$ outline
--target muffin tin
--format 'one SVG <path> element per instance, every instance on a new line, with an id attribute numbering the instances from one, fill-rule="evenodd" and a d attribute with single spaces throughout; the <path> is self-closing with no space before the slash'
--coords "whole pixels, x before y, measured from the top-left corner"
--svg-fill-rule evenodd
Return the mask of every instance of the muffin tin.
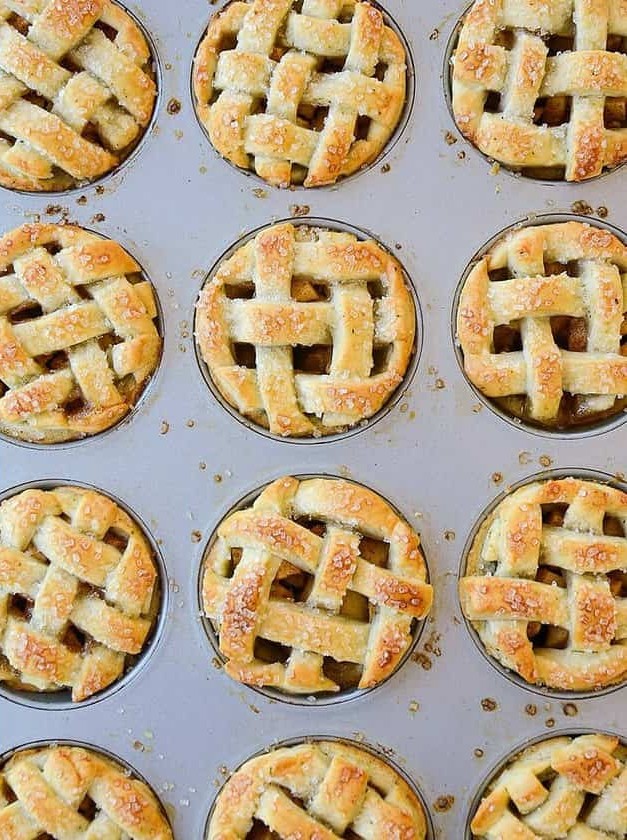
<path id="1" fill-rule="evenodd" d="M 458 365 L 451 326 L 456 288 L 472 256 L 497 232 L 517 221 L 544 213 L 595 214 L 627 232 L 627 206 L 620 200 L 627 178 L 625 168 L 585 184 L 542 184 L 493 169 L 456 131 L 447 107 L 443 69 L 447 41 L 464 7 L 456 1 L 417 5 L 406 0 L 384 2 L 410 46 L 416 77 L 414 105 L 402 135 L 374 166 L 330 188 L 276 190 L 224 163 L 212 150 L 195 117 L 190 91 L 192 59 L 213 7 L 200 0 L 182 0 L 174 6 L 147 0 L 131 7 L 153 39 L 161 69 L 160 97 L 153 127 L 129 161 L 98 184 L 54 196 L 2 192 L 1 228 L 5 231 L 33 218 L 73 221 L 116 239 L 135 256 L 157 289 L 163 314 L 164 352 L 161 367 L 133 415 L 105 436 L 51 447 L 29 447 L 7 440 L 0 441 L 3 488 L 34 481 L 88 483 L 121 498 L 155 538 L 169 575 L 169 592 L 156 649 L 132 678 L 94 705 L 43 709 L 1 699 L 0 754 L 37 740 L 77 740 L 113 753 L 147 778 L 169 812 L 176 837 L 200 840 L 217 790 L 231 771 L 255 753 L 283 740 L 321 735 L 353 739 L 394 760 L 418 786 L 432 815 L 435 837 L 462 837 L 477 784 L 500 758 L 535 737 L 565 729 L 624 730 L 624 689 L 583 699 L 539 695 L 497 673 L 477 649 L 462 618 L 457 595 L 458 570 L 464 545 L 482 511 L 506 488 L 549 467 L 576 473 L 585 468 L 615 476 L 627 469 L 621 457 L 624 427 L 617 425 L 586 434 L 585 440 L 521 429 L 489 410 L 468 385 Z M 217 523 L 238 501 L 274 478 L 291 474 L 343 475 L 373 488 L 402 512 L 421 535 L 436 600 L 413 654 L 390 680 L 366 696 L 313 708 L 266 697 L 228 679 L 214 659 L 198 611 L 198 579 L 204 549 Z M 231 244 L 264 224 L 288 217 L 320 217 L 367 231 L 398 257 L 417 293 L 423 318 L 422 350 L 415 374 L 394 406 L 375 422 L 342 439 L 293 444 L 254 433 L 227 413 L 210 392 L 197 364 L 193 336 L 194 303 L 208 271 Z"/>

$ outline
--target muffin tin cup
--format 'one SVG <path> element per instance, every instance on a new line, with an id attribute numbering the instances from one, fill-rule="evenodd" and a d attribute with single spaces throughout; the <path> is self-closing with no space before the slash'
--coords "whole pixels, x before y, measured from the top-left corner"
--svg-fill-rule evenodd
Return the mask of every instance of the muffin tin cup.
<path id="1" fill-rule="evenodd" d="M 135 165 L 144 147 L 154 133 L 158 114 L 162 105 L 163 71 L 161 59 L 152 33 L 145 22 L 143 9 L 138 5 L 136 11 L 119 0 L 113 0 L 117 6 L 120 6 L 129 17 L 140 29 L 149 49 L 152 63 L 152 72 L 156 88 L 156 92 L 151 116 L 147 124 L 141 131 L 139 137 L 124 158 L 111 170 L 90 181 L 79 183 L 65 190 L 33 191 L 8 187 L 0 184 L 0 195 L 4 195 L 7 200 L 10 193 L 22 196 L 25 201 L 35 197 L 44 198 L 49 201 L 60 200 L 70 201 L 91 188 L 99 192 L 109 188 L 111 179 L 125 175 L 127 167 Z"/>
<path id="2" fill-rule="evenodd" d="M 149 780 L 143 775 L 131 764 L 112 752 L 91 742 L 68 739 L 46 739 L 27 742 L 9 749 L 0 754 L 0 769 L 12 758 L 21 752 L 29 750 L 53 746 L 65 746 L 73 748 L 82 748 L 90 751 L 118 764 L 127 775 L 143 783 L 151 792 L 157 801 L 165 821 L 170 825 L 170 819 L 161 799 Z"/>
<path id="3" fill-rule="evenodd" d="M 465 6 L 460 8 L 459 16 L 456 20 L 447 40 L 441 77 L 443 85 L 443 91 L 451 121 L 457 133 L 461 136 L 466 149 L 470 150 L 472 154 L 481 159 L 487 169 L 495 165 L 508 176 L 518 179 L 523 178 L 539 185 L 548 186 L 562 184 L 574 190 L 581 182 L 565 181 L 528 175 L 492 158 L 464 137 L 456 124 L 453 109 L 453 69 L 452 60 L 458 44 L 459 35 L 467 15 L 476 1 L 471 0 Z M 607 169 L 597 175 L 587 179 L 584 183 L 588 184 L 606 178 L 625 166 L 625 162 L 611 169 Z"/>
<path id="4" fill-rule="evenodd" d="M 429 808 L 419 787 L 403 768 L 399 766 L 389 754 L 383 745 L 374 746 L 365 741 L 361 741 L 329 735 L 318 734 L 314 736 L 305 736 L 276 741 L 269 745 L 265 749 L 261 749 L 245 758 L 232 772 L 233 774 L 238 771 L 248 762 L 263 755 L 278 749 L 298 746 L 302 744 L 329 741 L 345 745 L 365 752 L 386 763 L 408 786 L 419 802 L 423 810 L 426 824 L 426 831 L 425 840 L 435 840 L 434 827 Z M 213 799 L 204 827 L 204 832 L 198 840 L 206 840 L 211 821 L 220 795 L 224 787 L 228 782 L 228 777 Z"/>
<path id="5" fill-rule="evenodd" d="M 416 70 L 412 47 L 402 28 L 393 17 L 392 3 L 380 3 L 375 0 L 367 0 L 371 5 L 381 11 L 385 23 L 400 39 L 406 54 L 406 100 L 397 125 L 386 144 L 374 160 L 349 175 L 340 177 L 336 183 L 306 189 L 302 184 L 292 184 L 287 189 L 305 194 L 335 189 L 344 182 L 355 178 L 371 169 L 384 164 L 387 157 L 402 138 L 412 116 L 416 98 Z M 208 130 L 202 123 L 197 111 L 194 90 L 194 78 L 192 69 L 189 80 L 189 93 L 194 109 L 197 125 L 203 136 L 204 141 L 208 146 L 215 158 L 244 176 L 249 177 L 262 188 L 279 189 L 271 185 L 254 171 L 241 168 L 221 155 L 214 147 L 210 139 Z M 205 37 L 212 16 L 237 0 L 227 0 L 215 8 L 211 7 L 194 52 L 195 57 Z"/>
<path id="6" fill-rule="evenodd" d="M 150 530 L 140 516 L 123 501 L 108 491 L 87 483 L 74 480 L 52 479 L 42 479 L 24 483 L 6 490 L 0 493 L 0 503 L 27 490 L 51 490 L 58 487 L 73 486 L 96 492 L 111 499 L 131 518 L 141 531 L 151 550 L 157 574 L 156 578 L 158 605 L 156 615 L 142 651 L 134 657 L 120 678 L 102 690 L 80 702 L 72 702 L 70 689 L 64 689 L 54 692 L 44 692 L 20 690 L 8 686 L 0 681 L 0 698 L 4 699 L 31 709 L 68 712 L 86 707 L 109 699 L 124 691 L 149 664 L 160 645 L 168 614 L 170 589 L 168 583 L 168 577 L 162 554 Z M 119 701 L 123 697 L 116 697 Z"/>
<path id="7" fill-rule="evenodd" d="M 136 400 L 128 412 L 118 421 L 111 426 L 95 434 L 55 443 L 42 443 L 14 437 L 5 432 L 0 431 L 0 440 L 10 444 L 34 450 L 62 450 L 88 444 L 116 432 L 134 421 L 137 414 L 142 411 L 146 402 L 150 400 L 153 389 L 158 388 L 164 357 L 164 346 L 166 341 L 163 309 L 161 300 L 155 283 L 142 264 L 140 255 L 127 249 L 123 241 L 115 235 L 109 235 L 104 231 L 96 230 L 93 226 L 77 224 L 86 232 L 109 240 L 116 241 L 135 261 L 139 266 L 139 274 L 143 281 L 149 282 L 153 288 L 156 313 L 154 323 L 161 340 L 161 346 L 157 363 L 154 371 L 150 374 Z M 0 230 L 0 236 L 7 232 L 10 228 Z M 66 219 L 62 218 L 60 223 L 65 223 Z M 92 225 L 95 219 L 91 218 Z"/>
<path id="8" fill-rule="evenodd" d="M 481 513 L 474 525 L 465 543 L 459 568 L 458 581 L 465 576 L 468 557 L 474 542 L 484 522 L 507 497 L 517 490 L 531 483 L 562 479 L 572 477 L 608 485 L 627 493 L 627 484 L 616 477 L 603 472 L 577 467 L 538 472 L 518 481 L 496 496 Z M 517 686 L 535 694 L 555 700 L 574 701 L 594 698 L 619 691 L 627 686 L 627 674 L 622 683 L 613 684 L 597 690 L 581 691 L 567 691 L 529 683 L 521 676 L 501 663 L 487 651 L 472 621 L 464 615 L 463 619 L 467 630 L 482 657 L 505 678 Z"/>
<path id="9" fill-rule="evenodd" d="M 388 414 L 399 402 L 411 386 L 420 364 L 423 333 L 423 320 L 419 293 L 404 267 L 400 258 L 396 255 L 371 232 L 337 220 L 306 216 L 297 218 L 291 217 L 275 220 L 272 224 L 290 223 L 297 227 L 303 226 L 353 234 L 361 241 L 372 239 L 385 251 L 394 257 L 400 265 L 406 287 L 410 294 L 415 316 L 415 331 L 414 344 L 403 379 L 382 407 L 369 418 L 364 419 L 344 431 L 316 437 L 297 437 L 281 436 L 274 433 L 242 414 L 226 400 L 213 380 L 209 367 L 203 358 L 197 341 L 194 342 L 195 357 L 201 374 L 213 398 L 237 421 L 251 431 L 277 442 L 306 445 L 326 443 L 343 440 L 371 427 Z M 231 258 L 237 250 L 253 239 L 268 226 L 264 225 L 247 233 L 225 250 L 207 274 L 198 293 L 211 281 L 223 262 Z M 194 316 L 194 335 L 196 332 L 196 310 Z"/>
<path id="10" fill-rule="evenodd" d="M 137 259 L 156 288 L 161 305 L 165 342 L 160 370 L 129 420 L 111 432 L 72 445 L 26 447 L 0 440 L 0 490 L 52 477 L 113 493 L 142 518 L 162 554 L 168 577 L 167 604 L 154 653 L 116 692 L 98 702 L 62 710 L 29 707 L 0 696 L 0 754 L 18 744 L 55 738 L 95 743 L 136 767 L 150 782 L 168 810 L 177 840 L 201 840 L 211 800 L 228 773 L 249 755 L 285 739 L 328 735 L 382 746 L 419 786 L 432 815 L 435 837 L 463 838 L 469 793 L 498 758 L 545 729 L 548 736 L 564 725 L 621 731 L 627 688 L 583 699 L 534 696 L 489 666 L 466 630 L 457 595 L 458 570 L 466 536 L 496 494 L 538 470 L 575 466 L 611 475 L 627 471 L 623 425 L 583 438 L 538 435 L 504 422 L 469 389 L 455 356 L 450 322 L 455 290 L 470 258 L 496 232 L 532 214 L 569 213 L 573 201 L 609 208 L 608 222 L 627 232 L 626 167 L 592 183 L 545 185 L 528 179 L 489 174 L 489 168 L 457 135 L 445 102 L 441 76 L 447 39 L 466 2 L 416 3 L 388 0 L 383 3 L 410 42 L 416 70 L 416 100 L 403 135 L 380 163 L 327 189 L 278 190 L 245 175 L 218 159 L 198 126 L 188 85 L 198 37 L 214 7 L 198 0 L 144 0 L 141 20 L 153 37 L 162 67 L 161 102 L 152 131 L 129 165 L 103 183 L 57 197 L 3 192 L 0 227 L 5 232 L 38 216 L 47 221 L 67 219 L 115 238 Z M 358 700 L 316 707 L 276 701 L 221 675 L 199 616 L 198 577 L 203 550 L 216 526 L 237 501 L 280 475 L 323 474 L 345 477 L 370 487 L 398 508 L 421 536 L 434 590 L 434 607 L 408 660 L 387 681 Z M 196 360 L 193 334 L 194 306 L 204 278 L 223 253 L 244 234 L 287 217 L 329 219 L 370 233 L 399 259 L 418 294 L 424 325 L 418 370 L 394 406 L 378 420 L 346 438 L 289 446 L 254 431 L 231 416 L 209 392 Z"/>
<path id="11" fill-rule="evenodd" d="M 476 265 L 497 243 L 511 232 L 529 227 L 569 222 L 576 222 L 589 224 L 601 230 L 606 230 L 618 238 L 622 243 L 627 244 L 627 233 L 614 225 L 600 219 L 568 213 L 530 213 L 527 217 L 509 225 L 493 235 L 471 258 L 462 275 L 455 292 L 451 314 L 451 333 L 456 357 L 461 371 L 468 385 L 480 401 L 497 416 L 515 428 L 531 434 L 553 438 L 573 439 L 586 438 L 617 429 L 627 420 L 627 409 L 620 410 L 615 414 L 588 425 L 574 426 L 568 429 L 542 427 L 517 417 L 500 407 L 496 401 L 484 395 L 480 390 L 467 376 L 464 369 L 464 354 L 457 335 L 457 319 L 460 300 L 464 286 L 470 274 Z"/>
<path id="12" fill-rule="evenodd" d="M 326 692 L 316 695 L 293 694 L 269 687 L 257 687 L 240 684 L 232 680 L 235 684 L 266 697 L 274 701 L 309 708 L 322 708 L 355 700 L 366 699 L 388 682 L 394 679 L 412 657 L 425 629 L 428 617 L 416 622 L 409 647 L 401 659 L 395 671 L 375 686 L 365 689 L 353 688 L 332 693 Z M 240 510 L 250 508 L 256 499 L 272 481 L 268 481 L 262 486 L 254 489 L 238 501 L 217 521 L 214 529 L 205 545 L 201 554 L 197 580 L 197 603 L 201 626 L 210 644 L 215 658 L 223 665 L 226 661 L 219 647 L 219 632 L 215 622 L 204 614 L 202 599 L 202 589 L 207 557 L 217 537 L 217 530 L 223 520 Z M 292 476 L 299 480 L 318 478 L 348 481 L 351 480 L 330 473 L 304 474 L 293 472 Z M 427 569 L 426 582 L 430 583 L 429 563 L 428 556 L 421 539 L 421 547 L 424 561 Z M 385 500 L 399 516 L 407 521 L 407 517 L 386 497 Z M 376 487 L 368 486 L 360 482 L 352 481 L 352 483 L 378 493 Z M 224 679 L 232 679 L 225 674 Z"/>
<path id="13" fill-rule="evenodd" d="M 565 728 L 533 737 L 515 747 L 509 752 L 501 757 L 482 780 L 469 801 L 467 818 L 463 836 L 463 840 L 472 840 L 476 837 L 471 830 L 471 823 L 478 808 L 490 784 L 494 782 L 507 765 L 526 749 L 544 741 L 565 736 L 573 737 L 592 734 L 600 734 L 618 737 L 622 744 L 627 744 L 627 739 L 624 733 L 616 731 L 609 731 L 604 728 L 597 729 L 583 728 Z"/>

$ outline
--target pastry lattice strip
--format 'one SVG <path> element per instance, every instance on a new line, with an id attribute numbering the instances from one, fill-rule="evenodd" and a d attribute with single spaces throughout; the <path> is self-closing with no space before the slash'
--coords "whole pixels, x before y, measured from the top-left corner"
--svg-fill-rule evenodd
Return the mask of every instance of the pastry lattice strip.
<path id="1" fill-rule="evenodd" d="M 425 617 L 432 603 L 432 588 L 425 582 L 426 572 L 417 535 L 373 492 L 340 480 L 280 478 L 262 492 L 252 508 L 233 513 L 219 526 L 217 539 L 208 556 L 203 585 L 204 612 L 219 625 L 220 648 L 227 660 L 226 672 L 242 682 L 275 687 L 294 693 L 334 691 L 340 687 L 324 673 L 325 658 L 360 666 L 359 688 L 371 687 L 393 672 L 411 643 L 413 623 Z M 380 567 L 366 560 L 360 552 L 360 535 L 368 535 L 389 544 L 388 567 Z M 311 577 L 306 601 L 293 601 L 277 586 L 283 577 L 300 571 Z M 291 649 L 286 662 L 266 662 L 256 657 L 256 643 L 260 638 Z M 367 621 L 348 616 L 343 609 L 354 592 L 369 600 L 374 613 Z M 295 519 L 326 522 L 325 536 L 320 536 Z M 233 549 L 241 550 L 241 558 L 231 573 Z"/>
<path id="2" fill-rule="evenodd" d="M 96 492 L 61 486 L 51 491 L 27 490 L 0 504 L 0 679 L 17 686 L 46 692 L 71 687 L 73 700 L 80 701 L 115 681 L 122 673 L 129 658 L 140 653 L 151 627 L 156 573 L 149 545 L 132 521 L 113 501 Z"/>
<path id="3" fill-rule="evenodd" d="M 627 17 L 622 2 L 612 0 L 590 3 L 579 0 L 542 4 L 526 0 L 478 0 L 466 17 L 454 58 L 453 85 L 453 106 L 458 127 L 486 154 L 512 167 L 544 170 L 561 169 L 567 180 L 581 180 L 600 174 L 604 168 L 617 165 L 627 158 L 627 122 L 625 108 L 627 93 L 627 59 L 624 39 L 627 35 Z M 486 110 L 490 93 L 501 95 L 497 113 Z M 556 55 L 549 49 L 552 37 L 556 42 Z"/>
<path id="4" fill-rule="evenodd" d="M 129 776 L 127 769 L 105 757 L 83 748 L 56 746 L 19 751 L 0 771 L 0 836 L 14 840 L 30 840 L 43 836 L 56 840 L 73 837 L 89 840 L 118 840 L 123 837 L 139 840 L 172 840 L 172 834 L 158 801 L 144 783 Z"/>
<path id="5" fill-rule="evenodd" d="M 627 767 L 625 760 L 627 753 L 616 737 L 598 734 L 574 738 L 562 737 L 543 742 L 527 749 L 507 767 L 491 786 L 491 791 L 482 801 L 471 823 L 474 837 L 492 840 L 514 837 L 518 840 L 536 840 L 566 837 L 576 840 L 618 840 L 627 834 Z"/>
<path id="6" fill-rule="evenodd" d="M 92 180 L 115 167 L 122 152 L 134 143 L 152 115 L 156 84 L 144 70 L 151 56 L 143 34 L 124 10 L 109 0 L 13 0 L 0 5 L 0 181 L 11 187 L 40 190 L 63 189 L 83 180 Z M 116 34 L 111 41 L 99 25 Z"/>
<path id="7" fill-rule="evenodd" d="M 329 183 L 376 158 L 398 124 L 405 97 L 405 54 L 400 40 L 384 22 L 381 12 L 367 3 L 341 0 L 304 0 L 300 13 L 293 10 L 294 0 L 233 2 L 213 19 L 196 58 L 195 87 L 199 114 L 217 151 L 242 168 L 254 168 L 261 177 L 281 187 L 304 178 L 305 187 Z M 311 127 L 304 116 L 324 108 L 327 112 L 322 126 Z M 356 137 L 358 119 L 367 118 L 369 122 L 365 137 Z M 236 43 L 233 49 L 224 48 L 233 39 Z M 374 75 L 382 67 L 380 79 Z"/>
<path id="8" fill-rule="evenodd" d="M 390 768 L 362 751 L 339 744 L 321 742 L 279 749 L 246 763 L 229 781 L 218 799 L 217 806 L 209 828 L 208 840 L 214 840 L 226 836 L 235 840 L 245 840 L 254 824 L 261 824 L 280 837 L 310 837 L 319 840 L 337 840 L 350 830 L 352 836 L 365 840 L 387 837 L 401 837 L 407 840 L 423 840 L 426 833 L 425 818 L 419 803 L 404 781 Z"/>
<path id="9" fill-rule="evenodd" d="M 561 402 L 565 392 L 578 397 L 576 414 L 581 417 L 611 410 L 617 399 L 627 394 L 627 361 L 622 348 L 627 306 L 627 249 L 610 232 L 576 222 L 526 227 L 506 237 L 472 270 L 462 292 L 458 314 L 458 332 L 464 352 L 464 366 L 471 380 L 487 397 L 498 398 L 527 394 L 525 413 L 534 420 L 550 424 L 558 419 Z M 567 319 L 579 320 L 578 350 L 570 350 L 556 345 L 553 324 Z M 495 333 L 504 324 L 519 331 L 522 349 L 509 352 L 497 352 Z M 507 269 L 510 279 L 492 281 L 491 272 Z M 559 274 L 549 274 L 546 267 L 556 263 L 562 267 Z M 575 266 L 576 276 L 570 276 L 566 269 Z M 580 339 L 582 323 L 586 331 Z"/>
<path id="10" fill-rule="evenodd" d="M 161 342 L 153 320 L 158 315 L 151 283 L 131 281 L 142 269 L 119 245 L 72 226 L 34 225 L 20 228 L 0 238 L 0 268 L 6 272 L 0 278 L 0 384 L 4 392 L 0 399 L 0 427 L 9 434 L 52 435 L 61 439 L 82 434 L 93 434 L 110 426 L 128 412 L 141 387 L 157 365 Z"/>
<path id="11" fill-rule="evenodd" d="M 488 651 L 531 683 L 541 683 L 561 689 L 587 690 L 623 680 L 627 671 L 627 496 L 619 490 L 571 478 L 527 485 L 504 500 L 496 510 L 473 558 L 471 572 L 459 582 L 464 613 L 475 624 Z M 535 645 L 530 630 L 538 631 L 541 625 L 549 625 L 558 647 Z M 543 507 L 565 506 L 562 525 L 556 527 L 543 522 Z M 603 532 L 607 516 L 620 523 L 623 536 L 608 536 Z"/>
<path id="12" fill-rule="evenodd" d="M 403 380 L 413 346 L 415 323 L 414 309 L 399 265 L 373 241 L 358 241 L 354 235 L 316 229 L 314 234 L 287 223 L 265 229 L 224 263 L 203 290 L 198 303 L 196 324 L 198 341 L 213 378 L 225 398 L 243 414 L 253 416 L 280 436 L 327 433 L 375 414 Z M 308 373 L 295 370 L 294 349 L 298 347 L 331 348 L 327 372 Z M 255 346 L 255 368 L 239 365 L 235 349 L 241 343 Z M 252 299 L 230 299 L 230 290 L 244 286 Z M 381 285 L 380 297 L 372 296 L 370 284 Z M 322 295 L 315 286 L 324 288 Z"/>

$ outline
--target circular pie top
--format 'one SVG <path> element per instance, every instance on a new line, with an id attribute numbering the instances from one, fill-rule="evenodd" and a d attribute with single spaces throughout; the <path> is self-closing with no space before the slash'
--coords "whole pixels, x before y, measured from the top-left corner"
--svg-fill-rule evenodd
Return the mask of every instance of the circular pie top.
<path id="1" fill-rule="evenodd" d="M 13 1 L 0 13 L 0 68 L 2 72 L 0 104 L 0 185 L 27 191 L 51 191 L 66 190 L 94 180 L 115 168 L 139 142 L 152 115 L 156 94 L 152 55 L 144 34 L 129 14 L 113 0 L 49 0 L 42 2 Z"/>
<path id="2" fill-rule="evenodd" d="M 207 830 L 206 840 L 247 840 L 254 837 L 309 838 L 317 840 L 335 840 L 339 838 L 398 838 L 402 840 L 423 840 L 426 836 L 426 820 L 420 801 L 407 783 L 392 767 L 369 752 L 338 741 L 318 741 L 276 749 L 248 761 L 231 776 L 218 796 Z"/>
<path id="3" fill-rule="evenodd" d="M 238 167 L 255 172 L 271 184 L 282 187 L 303 183 L 306 188 L 329 184 L 371 162 L 381 153 L 401 119 L 406 93 L 406 53 L 398 35 L 385 23 L 381 11 L 367 2 L 330 0 L 233 0 L 212 18 L 195 58 L 193 80 L 197 114 L 217 152 Z"/>
<path id="4" fill-rule="evenodd" d="M 488 653 L 529 683 L 562 690 L 587 691 L 623 682 L 627 677 L 627 497 L 620 489 L 572 477 L 526 484 L 504 498 L 484 520 L 472 544 L 459 588 L 463 613 L 472 622 Z"/>
<path id="5" fill-rule="evenodd" d="M 205 556 L 202 585 L 203 612 L 218 625 L 220 650 L 226 660 L 225 671 L 233 678 L 257 687 L 272 687 L 287 693 L 309 695 L 375 686 L 394 672 L 411 644 L 415 622 L 426 617 L 432 605 L 432 587 L 426 583 L 426 568 L 418 536 L 380 496 L 365 487 L 340 479 L 285 477 L 267 486 L 250 506 L 230 514 L 221 522 Z"/>
<path id="6" fill-rule="evenodd" d="M 158 611 L 160 596 L 154 556 L 146 537 L 125 511 L 106 495 L 80 487 L 60 486 L 49 490 L 29 489 L 8 498 L 0 505 L 0 681 L 16 691 L 35 692 L 71 689 L 73 701 L 82 701 L 118 680 L 144 648 Z"/>
<path id="7" fill-rule="evenodd" d="M 452 62 L 452 101 L 454 117 L 461 132 L 487 156 L 528 176 L 554 180 L 583 181 L 621 163 L 627 158 L 627 65 L 625 41 L 627 12 L 623 4 L 609 0 L 582 3 L 558 2 L 476 0 L 464 18 Z"/>
<path id="8" fill-rule="evenodd" d="M 606 229 L 571 220 L 564 223 L 533 225 L 510 230 L 474 265 L 463 285 L 457 311 L 457 330 L 467 376 L 480 392 L 509 414 L 532 425 L 554 430 L 585 428 L 624 411 L 627 406 L 627 247 Z"/>
<path id="9" fill-rule="evenodd" d="M 556 840 L 566 837 L 579 840 L 618 840 L 627 836 L 627 748 L 620 744 L 618 737 L 602 734 L 588 734 L 575 737 L 557 737 L 539 742 L 512 758 L 490 784 L 471 822 L 472 837 L 485 839 L 508 838 Z"/>
<path id="10" fill-rule="evenodd" d="M 14 438 L 41 443 L 56 443 L 96 434 L 118 423 L 134 406 L 160 359 L 161 340 L 156 327 L 157 309 L 154 287 L 143 278 L 137 262 L 117 243 L 72 225 L 30 224 L 11 231 L 0 238 L 0 431 Z"/>
<path id="11" fill-rule="evenodd" d="M 158 800 L 145 783 L 130 775 L 126 767 L 99 753 L 86 748 L 66 745 L 52 745 L 17 751 L 0 770 L 0 835 L 4 838 L 46 838 L 50 840 L 66 840 L 70 837 L 101 838 L 128 838 L 132 840 L 173 840 L 172 832 Z"/>
<path id="12" fill-rule="evenodd" d="M 272 433 L 284 437 L 317 437 L 343 431 L 378 413 L 401 384 L 413 353 L 416 317 L 413 302 L 399 263 L 374 240 L 361 241 L 353 234 L 299 224 L 282 223 L 265 228 L 221 263 L 201 292 L 196 308 L 196 335 L 201 355 L 208 367 L 211 379 L 225 400 L 240 413 Z"/>

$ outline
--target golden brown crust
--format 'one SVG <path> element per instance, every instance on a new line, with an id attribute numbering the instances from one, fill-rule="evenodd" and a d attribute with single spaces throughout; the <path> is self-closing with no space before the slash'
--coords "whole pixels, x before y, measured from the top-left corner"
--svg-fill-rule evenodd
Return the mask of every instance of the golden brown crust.
<path id="1" fill-rule="evenodd" d="M 509 412 L 543 427 L 563 427 L 588 424 L 621 411 L 627 388 L 627 359 L 622 346 L 626 300 L 627 246 L 605 229 L 574 221 L 515 229 L 503 236 L 471 270 L 461 291 L 457 314 L 457 332 L 464 358 L 464 368 L 471 382 L 491 400 L 495 400 Z M 516 346 L 499 348 L 497 336 L 505 330 L 518 339 Z M 492 279 L 491 272 L 506 272 L 507 279 Z"/>
<path id="2" fill-rule="evenodd" d="M 196 339 L 213 381 L 226 401 L 245 416 L 280 436 L 318 436 L 340 432 L 372 416 L 386 404 L 402 381 L 410 361 L 415 339 L 415 309 L 399 263 L 373 240 L 359 241 L 354 235 L 283 222 L 264 229 L 223 262 L 202 291 L 196 307 Z M 306 362 L 299 371 L 292 351 L 325 352 L 325 361 L 308 372 Z M 255 359 L 246 366 L 238 360 L 237 349 L 241 344 L 254 346 Z"/>
<path id="3" fill-rule="evenodd" d="M 574 737 L 559 737 L 539 742 L 513 758 L 490 784 L 471 822 L 473 837 L 489 840 L 535 840 L 540 837 L 551 840 L 568 836 L 574 840 L 597 840 L 624 837 L 627 831 L 627 750 L 615 736 L 596 734 Z"/>
<path id="4" fill-rule="evenodd" d="M 604 0 L 576 5 L 567 2 L 538 3 L 527 0 L 511 4 L 502 0 L 476 0 L 463 22 L 453 60 L 452 87 L 454 117 L 461 132 L 485 154 L 512 168 L 540 176 L 579 181 L 599 175 L 604 169 L 616 166 L 627 158 L 627 127 L 624 117 L 624 107 L 627 96 L 627 64 L 624 53 L 610 51 L 608 41 L 615 37 L 622 40 L 627 20 L 623 5 Z M 485 109 L 490 92 L 501 95 L 498 110 L 495 114 Z M 616 127 L 607 114 L 614 111 L 622 115 Z M 556 36 L 563 42 L 550 51 L 551 39 Z M 576 31 L 576 38 L 572 46 L 562 43 Z"/>
<path id="5" fill-rule="evenodd" d="M 396 34 L 385 24 L 381 12 L 369 3 L 356 0 L 321 4 L 308 2 L 298 11 L 294 10 L 295 0 L 234 0 L 213 16 L 195 57 L 193 83 L 197 113 L 217 151 L 238 167 L 252 170 L 272 184 L 283 187 L 302 182 L 308 187 L 330 184 L 374 160 L 380 154 L 398 124 L 405 100 L 406 72 L 404 47 Z M 365 136 L 358 135 L 357 124 L 360 117 L 370 120 Z M 323 125 L 318 125 L 316 111 L 328 108 Z"/>
<path id="6" fill-rule="evenodd" d="M 305 479 L 285 478 L 276 480 L 259 495 L 252 507 L 231 514 L 221 523 L 206 558 L 203 579 L 203 605 L 205 614 L 219 625 L 220 649 L 227 660 L 226 671 L 235 679 L 258 686 L 269 685 L 291 693 L 317 693 L 337 690 L 341 687 L 325 674 L 326 660 L 359 666 L 359 688 L 371 688 L 393 673 L 411 643 L 413 622 L 427 616 L 432 604 L 432 587 L 426 583 L 426 571 L 418 536 L 380 496 L 362 486 L 338 479 Z M 292 648 L 286 663 L 258 658 L 256 645 L 261 639 Z M 375 563 L 368 559 L 369 539 L 387 547 Z M 291 582 L 307 594 L 306 600 L 295 602 L 289 594 Z M 233 552 L 241 553 L 233 572 Z M 311 531 L 307 522 L 318 523 Z"/>
<path id="7" fill-rule="evenodd" d="M 55 840 L 72 836 L 126 837 L 136 840 L 173 840 L 173 836 L 160 803 L 145 783 L 131 776 L 125 767 L 97 752 L 80 747 L 65 745 L 55 745 L 17 751 L 0 770 L 0 779 L 3 789 L 0 795 L 0 836 L 11 840 L 43 835 Z M 85 800 L 92 801 L 95 814 L 87 818 L 81 808 Z"/>
<path id="8" fill-rule="evenodd" d="M 0 184 L 10 188 L 36 192 L 68 189 L 93 180 L 111 170 L 132 151 L 141 138 L 152 115 L 156 94 L 150 61 L 150 51 L 144 35 L 130 16 L 111 0 L 52 0 L 48 3 L 36 4 L 18 1 L 0 14 L 0 69 L 3 73 L 0 91 Z"/>
<path id="9" fill-rule="evenodd" d="M 564 690 L 589 691 L 624 681 L 627 676 L 627 593 L 623 584 L 627 558 L 627 496 L 620 490 L 580 479 L 570 478 L 528 484 L 511 493 L 495 508 L 482 525 L 472 545 L 460 586 L 461 609 L 479 633 L 487 651 L 504 665 L 520 674 L 527 682 Z M 607 516 L 623 530 L 623 536 L 606 534 Z"/>
<path id="10" fill-rule="evenodd" d="M 154 322 L 158 314 L 153 287 L 141 277 L 141 266 L 117 243 L 72 225 L 28 224 L 0 237 L 0 330 L 0 431 L 19 439 L 42 443 L 54 443 L 92 435 L 108 428 L 127 415 L 143 391 L 160 358 L 161 341 Z"/>
<path id="11" fill-rule="evenodd" d="M 397 838 L 401 840 L 423 840 L 426 836 L 426 820 L 420 801 L 406 782 L 393 768 L 369 752 L 341 742 L 318 741 L 277 749 L 250 760 L 231 776 L 218 796 L 205 840 L 242 840 L 247 837 L 255 818 L 282 837 L 293 837 L 329 840 L 344 836 L 348 829 L 357 837 Z M 307 805 L 295 805 L 284 791 Z"/>
<path id="12" fill-rule="evenodd" d="M 0 506 L 0 680 L 19 691 L 56 691 L 71 687 L 73 701 L 82 701 L 116 681 L 131 664 L 131 656 L 141 653 L 158 610 L 159 592 L 153 553 L 140 528 L 111 498 L 90 490 L 62 486 L 49 490 L 30 489 L 8 498 Z"/>

